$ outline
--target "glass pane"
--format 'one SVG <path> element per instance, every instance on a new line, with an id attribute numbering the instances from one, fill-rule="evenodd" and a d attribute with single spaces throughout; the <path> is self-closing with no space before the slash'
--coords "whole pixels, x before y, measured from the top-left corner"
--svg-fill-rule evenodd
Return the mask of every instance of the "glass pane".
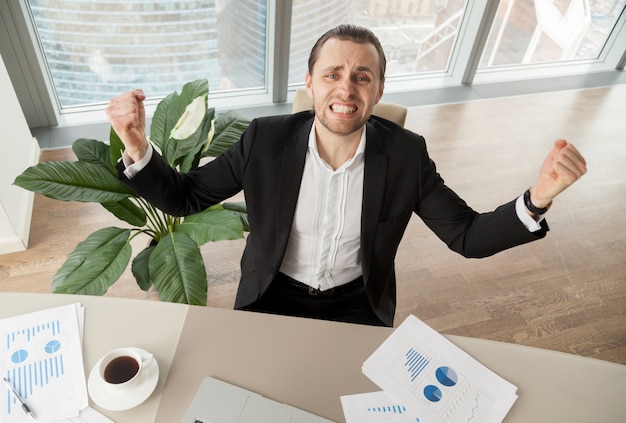
<path id="1" fill-rule="evenodd" d="M 360 25 L 369 28 L 379 37 L 387 58 L 387 77 L 407 75 L 429 72 L 446 72 L 465 8 L 465 0 L 308 0 L 293 0 L 293 6 L 289 77 L 289 85 L 303 84 L 309 53 L 315 42 L 324 32 L 337 25 L 346 23 Z"/>
<path id="2" fill-rule="evenodd" d="M 479 69 L 502 66 L 593 59 L 598 59 L 611 31 L 624 8 L 626 0 L 503 0 L 500 4 L 480 64 Z"/>
<path id="3" fill-rule="evenodd" d="M 208 79 L 211 92 L 265 87 L 266 47 L 266 0 L 200 0 L 194 1 L 100 0 L 29 0 L 39 37 L 60 105 L 65 107 L 105 102 L 117 94 L 140 87 L 151 97 L 160 97 L 180 88 L 186 82 L 197 79 Z"/>

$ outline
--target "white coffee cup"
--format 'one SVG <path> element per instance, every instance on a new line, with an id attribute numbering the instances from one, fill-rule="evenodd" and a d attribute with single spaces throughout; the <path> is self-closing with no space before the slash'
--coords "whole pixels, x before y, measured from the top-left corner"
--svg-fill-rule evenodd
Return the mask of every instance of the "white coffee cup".
<path id="1" fill-rule="evenodd" d="M 154 358 L 152 354 L 144 352 L 143 356 L 137 349 L 127 347 L 114 349 L 105 355 L 100 362 L 98 370 L 98 374 L 102 382 L 108 389 L 115 390 L 124 390 L 130 388 L 137 383 L 140 378 L 141 374 Z"/>

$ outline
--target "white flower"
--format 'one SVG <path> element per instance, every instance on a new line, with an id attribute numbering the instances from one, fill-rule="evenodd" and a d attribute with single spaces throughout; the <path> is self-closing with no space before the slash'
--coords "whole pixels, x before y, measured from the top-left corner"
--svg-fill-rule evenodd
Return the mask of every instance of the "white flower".
<path id="1" fill-rule="evenodd" d="M 213 120 L 212 118 L 210 129 L 205 143 L 203 149 L 202 147 L 202 152 L 203 152 L 207 151 L 213 139 L 215 132 L 215 124 L 216 118 L 214 118 Z"/>
<path id="2" fill-rule="evenodd" d="M 206 104 L 206 95 L 198 96 L 189 104 L 171 132 L 170 137 L 175 139 L 182 140 L 187 138 L 194 134 L 203 122 L 206 114 L 207 105 Z"/>

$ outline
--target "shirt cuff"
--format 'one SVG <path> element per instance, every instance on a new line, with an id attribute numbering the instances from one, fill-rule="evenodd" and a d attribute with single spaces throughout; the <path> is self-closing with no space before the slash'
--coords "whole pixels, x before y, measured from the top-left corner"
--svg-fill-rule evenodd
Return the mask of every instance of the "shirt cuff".
<path id="1" fill-rule="evenodd" d="M 530 232 L 535 232 L 541 229 L 540 221 L 541 223 L 544 219 L 544 215 L 539 215 L 536 219 L 529 215 L 524 204 L 523 195 L 518 197 L 516 201 L 515 207 L 517 215 L 520 220 L 524 225 Z"/>
<path id="2" fill-rule="evenodd" d="M 124 164 L 126 168 L 124 171 L 125 176 L 129 179 L 131 179 L 138 173 L 148 164 L 151 159 L 153 152 L 153 147 L 149 142 L 146 153 L 142 159 L 137 162 L 133 162 L 129 155 L 124 151 L 122 158 Z"/>

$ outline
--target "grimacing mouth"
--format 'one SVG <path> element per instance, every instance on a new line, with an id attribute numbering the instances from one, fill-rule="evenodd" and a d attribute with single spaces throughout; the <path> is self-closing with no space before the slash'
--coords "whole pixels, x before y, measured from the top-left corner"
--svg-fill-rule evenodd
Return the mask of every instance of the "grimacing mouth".
<path id="1" fill-rule="evenodd" d="M 353 105 L 332 104 L 330 107 L 331 110 L 336 113 L 350 114 L 355 112 L 358 110 L 358 106 Z"/>

